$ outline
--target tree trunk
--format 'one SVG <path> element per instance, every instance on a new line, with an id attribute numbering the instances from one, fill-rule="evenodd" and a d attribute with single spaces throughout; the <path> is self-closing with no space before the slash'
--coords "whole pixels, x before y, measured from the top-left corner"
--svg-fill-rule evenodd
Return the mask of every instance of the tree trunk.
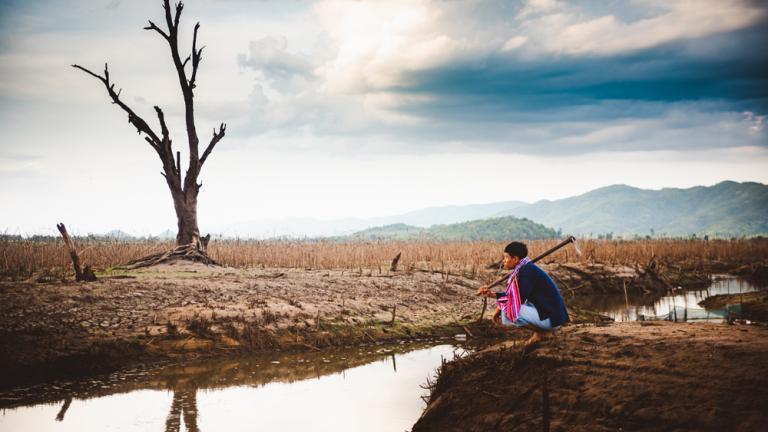
<path id="1" fill-rule="evenodd" d="M 176 247 L 170 251 L 157 253 L 128 262 L 123 268 L 130 269 L 144 267 L 162 263 L 168 263 L 178 260 L 192 261 L 212 265 L 218 264 L 207 255 L 207 246 L 211 236 L 200 237 L 197 219 L 197 194 L 200 188 L 197 184 L 186 194 L 173 182 L 169 181 L 169 186 L 173 198 L 177 219 L 178 230 Z"/>
<path id="2" fill-rule="evenodd" d="M 192 245 L 203 253 L 205 251 L 205 247 L 200 240 L 200 235 L 197 218 L 197 197 L 187 197 L 187 194 L 181 193 L 173 193 L 175 212 L 176 210 L 178 232 L 176 242 L 177 246 L 186 245 Z"/>

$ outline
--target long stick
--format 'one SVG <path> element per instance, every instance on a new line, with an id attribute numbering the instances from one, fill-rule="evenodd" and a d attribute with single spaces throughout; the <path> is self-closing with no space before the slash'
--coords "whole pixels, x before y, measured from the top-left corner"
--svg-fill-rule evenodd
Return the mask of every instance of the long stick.
<path id="1" fill-rule="evenodd" d="M 568 244 L 576 241 L 576 238 L 573 236 L 569 236 L 568 238 L 555 246 L 546 251 L 532 260 L 534 263 L 542 259 Z M 500 284 L 506 280 L 511 276 L 512 272 L 511 272 L 498 279 L 487 287 L 490 288 Z"/>

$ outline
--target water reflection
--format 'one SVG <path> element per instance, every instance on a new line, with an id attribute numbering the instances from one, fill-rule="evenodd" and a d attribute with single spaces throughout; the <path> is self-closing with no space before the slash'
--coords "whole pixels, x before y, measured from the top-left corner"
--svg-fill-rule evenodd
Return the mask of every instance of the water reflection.
<path id="1" fill-rule="evenodd" d="M 184 423 L 187 431 L 192 432 L 200 432 L 197 423 L 197 389 L 178 389 L 173 391 L 173 399 L 170 411 L 166 420 L 165 432 L 180 432 L 181 418 L 183 412 Z"/>
<path id="2" fill-rule="evenodd" d="M 607 295 L 595 296 L 570 300 L 571 303 L 579 307 L 611 317 L 616 321 L 635 321 L 643 317 L 652 317 L 673 316 L 681 320 L 699 320 L 721 322 L 724 316 L 713 313 L 709 313 L 697 304 L 710 296 L 725 294 L 736 294 L 757 291 L 757 287 L 744 280 L 732 278 L 716 279 L 707 289 L 675 292 L 660 297 L 648 296 L 630 296 L 626 299 L 624 295 Z"/>
<path id="3" fill-rule="evenodd" d="M 256 430 L 351 430 L 384 431 L 409 429 L 421 413 L 424 390 L 420 387 L 445 358 L 452 358 L 457 349 L 451 345 L 423 345 L 387 347 L 375 345 L 338 353 L 299 354 L 172 366 L 151 371 L 117 374 L 103 379 L 66 383 L 52 383 L 41 387 L 0 394 L 0 403 L 14 408 L 4 409 L 0 415 L 0 431 L 126 431 L 163 430 L 167 431 Z"/>
<path id="4" fill-rule="evenodd" d="M 64 417 L 71 404 L 72 400 L 72 398 L 71 397 L 67 397 L 64 402 L 61 408 L 56 417 L 56 420 L 60 422 L 64 420 Z"/>

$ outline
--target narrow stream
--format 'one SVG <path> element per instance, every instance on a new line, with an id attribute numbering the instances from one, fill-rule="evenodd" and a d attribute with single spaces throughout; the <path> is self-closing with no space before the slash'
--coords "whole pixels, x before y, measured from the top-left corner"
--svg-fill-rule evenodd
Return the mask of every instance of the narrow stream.
<path id="1" fill-rule="evenodd" d="M 688 321 L 698 321 L 719 322 L 723 321 L 722 311 L 708 311 L 697 304 L 710 296 L 725 294 L 737 294 L 758 291 L 757 287 L 742 279 L 727 277 L 713 280 L 710 286 L 704 289 L 673 292 L 662 296 L 638 296 L 628 295 L 626 299 L 624 295 L 610 295 L 592 296 L 572 299 L 566 299 L 566 302 L 612 318 L 616 321 L 635 321 L 639 319 L 657 319 L 672 314 L 673 319 Z"/>
<path id="2" fill-rule="evenodd" d="M 52 384 L 0 394 L 0 406 L 10 407 L 0 410 L 0 432 L 27 431 L 193 431 L 407 431 L 416 422 L 425 405 L 421 398 L 428 392 L 422 387 L 434 374 L 443 359 L 450 360 L 467 352 L 462 348 L 444 342 L 438 345 L 403 345 L 390 347 L 374 345 L 336 353 L 298 354 L 201 363 L 192 365 L 167 367 L 154 371 L 116 374 L 108 377 L 77 382 Z"/>

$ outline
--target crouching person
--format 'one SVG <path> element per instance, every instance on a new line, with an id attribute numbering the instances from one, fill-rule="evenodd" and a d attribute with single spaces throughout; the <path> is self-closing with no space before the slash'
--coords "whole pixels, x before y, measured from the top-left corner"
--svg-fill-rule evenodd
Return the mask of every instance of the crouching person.
<path id="1" fill-rule="evenodd" d="M 519 327 L 528 327 L 534 332 L 526 344 L 528 346 L 536 344 L 553 333 L 569 320 L 569 316 L 559 290 L 548 274 L 529 259 L 527 246 L 520 242 L 512 242 L 504 248 L 504 268 L 512 271 L 505 292 L 495 293 L 487 286 L 483 286 L 478 289 L 477 294 L 496 299 L 498 307 L 497 312 L 503 325 L 513 325 Z"/>

